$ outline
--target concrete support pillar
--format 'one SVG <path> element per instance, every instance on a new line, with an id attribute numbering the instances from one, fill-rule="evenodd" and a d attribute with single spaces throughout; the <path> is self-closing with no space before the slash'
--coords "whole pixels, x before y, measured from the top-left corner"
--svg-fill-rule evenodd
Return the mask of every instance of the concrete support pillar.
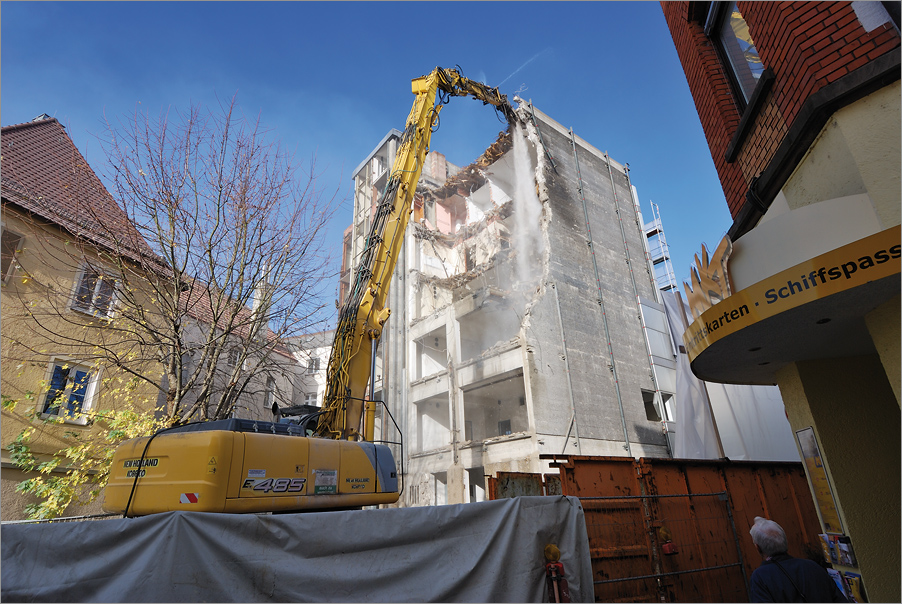
<path id="1" fill-rule="evenodd" d="M 452 305 L 446 325 L 446 339 L 448 362 L 451 442 L 452 464 L 447 470 L 448 504 L 456 504 L 469 502 L 468 489 L 466 478 L 466 471 L 460 460 L 460 447 L 463 439 L 464 411 L 463 393 L 458 382 L 457 367 L 461 359 L 460 327 Z"/>
<path id="2" fill-rule="evenodd" d="M 794 431 L 813 426 L 829 479 L 834 489 L 837 507 L 846 533 L 851 539 L 870 601 L 900 601 L 899 569 L 900 565 L 900 408 L 879 356 L 868 356 L 796 362 L 781 369 L 776 375 L 790 423 Z"/>
<path id="3" fill-rule="evenodd" d="M 900 370 L 902 368 L 902 360 L 900 360 L 900 340 L 899 335 L 902 328 L 900 321 L 900 296 L 896 296 L 865 316 L 866 324 L 898 403 L 902 406 L 900 402 Z"/>
<path id="4" fill-rule="evenodd" d="M 459 463 L 454 463 L 448 468 L 447 475 L 447 480 L 448 504 L 457 504 L 469 502 L 468 487 L 466 477 L 466 469 Z"/>

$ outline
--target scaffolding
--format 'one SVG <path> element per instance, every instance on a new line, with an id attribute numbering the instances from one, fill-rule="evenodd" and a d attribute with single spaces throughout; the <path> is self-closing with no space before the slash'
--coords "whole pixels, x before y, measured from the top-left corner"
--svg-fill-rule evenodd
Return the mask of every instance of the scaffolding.
<path id="1" fill-rule="evenodd" d="M 644 225 L 645 234 L 648 240 L 648 246 L 655 273 L 655 277 L 658 288 L 662 291 L 669 291 L 677 289 L 677 285 L 673 268 L 671 261 L 669 247 L 667 243 L 661 220 L 659 208 L 654 202 L 650 202 L 652 210 L 652 221 Z"/>

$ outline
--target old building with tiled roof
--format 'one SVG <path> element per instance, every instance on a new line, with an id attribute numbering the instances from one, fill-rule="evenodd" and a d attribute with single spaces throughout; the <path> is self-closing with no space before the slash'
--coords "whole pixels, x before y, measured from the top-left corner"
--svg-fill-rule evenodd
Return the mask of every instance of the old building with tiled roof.
<path id="1" fill-rule="evenodd" d="M 67 134 L 63 125 L 54 118 L 43 115 L 30 122 L 2 128 L 2 192 L 4 203 L 12 203 L 37 217 L 51 221 L 76 236 L 87 239 L 100 246 L 132 253 L 153 255 L 150 249 L 120 206 L 114 200 Z"/>
<path id="2" fill-rule="evenodd" d="M 307 393 L 316 391 L 316 384 L 311 382 L 310 370 L 305 357 L 298 356 L 296 345 L 280 338 L 269 327 L 255 324 L 259 320 L 253 308 L 237 303 L 212 287 L 194 280 L 184 288 L 180 300 L 186 320 L 184 339 L 190 350 L 183 356 L 184 372 L 192 372 L 203 357 L 198 348 L 216 339 L 218 334 L 225 338 L 223 353 L 217 361 L 218 373 L 209 396 L 208 413 L 212 413 L 222 397 L 227 394 L 230 380 L 241 380 L 249 376 L 247 384 L 238 396 L 232 416 L 271 422 L 273 404 L 282 409 L 302 404 L 307 400 Z M 183 403 L 184 409 L 193 404 L 200 392 L 189 392 Z M 196 417 L 202 417 L 202 411 L 198 411 Z"/>
<path id="3" fill-rule="evenodd" d="M 5 127 L 0 132 L 0 162 L 2 187 L 2 331 L 0 388 L 4 402 L 2 415 L 2 520 L 23 518 L 25 505 L 37 501 L 14 491 L 16 486 L 31 475 L 13 466 L 10 446 L 24 429 L 36 428 L 29 444 L 38 461 L 47 461 L 61 450 L 83 440 L 99 439 L 111 410 L 153 411 L 157 403 L 158 389 L 149 382 L 133 379 L 136 372 L 159 378 L 163 369 L 157 358 L 134 358 L 135 335 L 120 328 L 117 319 L 118 268 L 112 259 L 126 257 L 138 272 L 141 263 L 159 266 L 147 245 L 56 119 L 41 116 L 32 122 Z M 67 513 L 87 513 L 100 511 L 97 502 L 86 506 L 71 505 Z M 134 272 L 132 282 L 142 274 Z"/>
<path id="4" fill-rule="evenodd" d="M 43 462 L 78 439 L 94 439 L 113 410 L 135 409 L 156 417 L 187 421 L 227 416 L 272 421 L 274 408 L 292 408 L 311 401 L 308 393 L 317 391 L 316 375 L 325 371 L 301 361 L 297 346 L 282 340 L 270 327 L 264 304 L 266 286 L 252 293 L 243 287 L 221 290 L 186 273 L 184 268 L 171 268 L 153 251 L 158 244 L 151 234 L 146 241 L 129 215 L 129 201 L 117 203 L 56 119 L 43 115 L 31 122 L 5 127 L 0 134 L 0 165 L 2 169 L 2 368 L 3 520 L 20 518 L 28 501 L 14 490 L 28 475 L 14 465 L 10 446 L 25 428 L 38 427 L 29 445 Z M 99 510 L 95 507 L 73 508 L 72 514 Z M 175 370 L 167 365 L 177 359 Z"/>

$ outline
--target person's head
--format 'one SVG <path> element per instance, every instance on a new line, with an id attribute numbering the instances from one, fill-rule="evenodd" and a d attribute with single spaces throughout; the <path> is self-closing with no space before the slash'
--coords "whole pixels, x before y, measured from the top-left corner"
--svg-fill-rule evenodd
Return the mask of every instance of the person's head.
<path id="1" fill-rule="evenodd" d="M 784 531 L 780 525 L 773 521 L 760 517 L 755 517 L 754 523 L 749 532 L 755 545 L 762 555 L 767 557 L 786 552 L 788 548 L 787 539 Z"/>

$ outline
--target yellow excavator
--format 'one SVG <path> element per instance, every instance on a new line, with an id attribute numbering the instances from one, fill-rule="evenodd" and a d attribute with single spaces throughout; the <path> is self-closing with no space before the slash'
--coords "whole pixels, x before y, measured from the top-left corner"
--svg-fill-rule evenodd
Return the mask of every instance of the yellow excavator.
<path id="1" fill-rule="evenodd" d="M 441 108 L 453 96 L 470 96 L 494 107 L 510 123 L 516 118 L 505 94 L 462 76 L 459 69 L 437 69 L 412 81 L 414 100 L 388 182 L 380 197 L 354 281 L 340 313 L 328 367 L 326 395 L 321 410 L 292 423 L 231 419 L 181 425 L 120 444 L 114 456 L 102 506 L 105 511 L 133 517 L 174 510 L 234 513 L 283 512 L 324 509 L 344 509 L 397 502 L 400 495 L 398 475 L 391 449 L 386 444 L 373 442 L 376 407 L 371 382 L 376 346 L 391 311 L 385 306 L 391 277 L 402 245 L 416 187 Z"/>

